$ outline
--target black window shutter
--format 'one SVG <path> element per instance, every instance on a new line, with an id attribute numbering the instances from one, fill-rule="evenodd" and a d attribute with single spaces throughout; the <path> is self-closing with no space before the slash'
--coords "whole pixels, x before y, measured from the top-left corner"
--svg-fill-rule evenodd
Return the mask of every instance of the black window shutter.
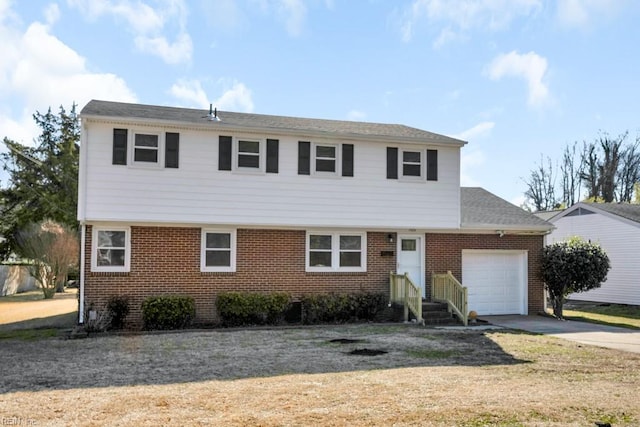
<path id="1" fill-rule="evenodd" d="M 113 144 L 112 165 L 127 165 L 127 139 L 128 133 L 127 129 L 113 129 Z"/>
<path id="2" fill-rule="evenodd" d="M 438 150 L 427 150 L 427 181 L 438 181 Z"/>
<path id="3" fill-rule="evenodd" d="M 228 136 L 219 136 L 219 170 L 231 170 L 232 160 L 232 137 Z"/>
<path id="4" fill-rule="evenodd" d="M 267 142 L 267 146 L 266 153 L 267 154 L 266 161 L 266 173 L 278 173 L 278 169 L 279 145 L 279 140 L 275 139 L 267 139 L 266 144 Z"/>
<path id="5" fill-rule="evenodd" d="M 303 175 L 310 175 L 310 150 L 311 146 L 310 142 L 299 141 L 298 154 L 298 174 Z"/>
<path id="6" fill-rule="evenodd" d="M 165 168 L 179 168 L 179 133 L 173 133 L 167 132 L 165 140 Z"/>
<path id="7" fill-rule="evenodd" d="M 387 179 L 398 179 L 398 148 L 387 147 Z"/>
<path id="8" fill-rule="evenodd" d="M 347 177 L 354 177 L 354 148 L 353 144 L 342 144 L 342 176 Z"/>

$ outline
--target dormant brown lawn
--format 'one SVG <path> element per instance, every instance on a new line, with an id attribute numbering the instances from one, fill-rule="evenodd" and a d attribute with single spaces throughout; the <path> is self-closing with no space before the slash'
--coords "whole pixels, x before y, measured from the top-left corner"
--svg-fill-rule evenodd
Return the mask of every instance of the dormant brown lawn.
<path id="1" fill-rule="evenodd" d="M 623 425 L 640 424 L 640 355 L 587 346 L 548 337 L 504 331 L 460 331 L 427 329 L 406 325 L 357 325 L 286 329 L 222 330 L 127 336 L 105 336 L 79 340 L 0 341 L 0 417 L 30 420 L 40 425 L 258 425 L 265 426 L 298 425 L 469 425 L 594 425 L 595 421 Z M 364 349 L 387 351 L 379 356 L 350 355 L 351 350 Z M 344 344 L 330 342 L 341 337 L 358 341 Z"/>

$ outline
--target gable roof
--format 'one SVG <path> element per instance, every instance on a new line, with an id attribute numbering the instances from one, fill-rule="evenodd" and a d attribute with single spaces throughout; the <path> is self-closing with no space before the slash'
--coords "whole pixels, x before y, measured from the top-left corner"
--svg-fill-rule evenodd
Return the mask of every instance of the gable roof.
<path id="1" fill-rule="evenodd" d="M 551 219 L 552 223 L 578 209 L 585 209 L 612 217 L 616 217 L 633 223 L 640 224 L 640 204 L 618 203 L 601 203 L 579 202 Z"/>
<path id="2" fill-rule="evenodd" d="M 493 194 L 482 188 L 476 187 L 461 187 L 461 229 L 523 231 L 548 232 L 555 227 L 551 224 Z"/>
<path id="3" fill-rule="evenodd" d="M 290 134 L 318 136 L 339 136 L 347 138 L 359 138 L 402 141 L 460 146 L 465 145 L 465 141 L 403 125 L 304 118 L 223 111 L 216 111 L 220 121 L 211 121 L 206 110 L 138 104 L 92 100 L 81 110 L 81 117 L 109 119 L 114 120 L 121 119 L 183 124 L 230 130 L 251 130 Z"/>

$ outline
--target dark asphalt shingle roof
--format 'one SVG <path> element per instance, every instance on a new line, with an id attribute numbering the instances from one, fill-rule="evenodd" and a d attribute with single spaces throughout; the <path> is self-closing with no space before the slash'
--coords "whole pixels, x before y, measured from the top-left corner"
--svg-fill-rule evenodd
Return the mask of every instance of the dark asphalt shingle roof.
<path id="1" fill-rule="evenodd" d="M 553 228 L 551 224 L 493 194 L 482 188 L 476 187 L 461 187 L 461 222 L 462 228 L 475 228 L 517 230 L 533 230 L 540 231 L 549 230 Z"/>
<path id="2" fill-rule="evenodd" d="M 96 116 L 129 119 L 144 119 L 165 121 L 188 124 L 208 124 L 222 128 L 229 127 L 262 130 L 298 132 L 302 134 L 307 133 L 360 137 L 396 138 L 428 143 L 461 145 L 466 142 L 446 136 L 403 125 L 304 118 L 232 112 L 218 110 L 217 115 L 221 120 L 217 122 L 208 120 L 207 115 L 210 111 L 203 109 L 193 109 L 93 100 L 81 110 L 81 116 Z"/>
<path id="3" fill-rule="evenodd" d="M 581 203 L 584 205 L 593 207 L 621 217 L 632 221 L 640 223 L 640 205 L 636 204 L 620 203 Z"/>

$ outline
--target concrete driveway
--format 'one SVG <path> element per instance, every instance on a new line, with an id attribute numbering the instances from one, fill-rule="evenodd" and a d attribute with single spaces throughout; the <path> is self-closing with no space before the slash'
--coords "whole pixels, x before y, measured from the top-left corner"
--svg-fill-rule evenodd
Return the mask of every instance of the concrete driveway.
<path id="1" fill-rule="evenodd" d="M 581 343 L 631 352 L 640 353 L 640 330 L 636 330 L 577 321 L 559 321 L 553 318 L 541 316 L 504 315 L 506 316 L 480 316 L 480 318 L 494 325 L 511 329 L 516 329 L 553 336 Z"/>

